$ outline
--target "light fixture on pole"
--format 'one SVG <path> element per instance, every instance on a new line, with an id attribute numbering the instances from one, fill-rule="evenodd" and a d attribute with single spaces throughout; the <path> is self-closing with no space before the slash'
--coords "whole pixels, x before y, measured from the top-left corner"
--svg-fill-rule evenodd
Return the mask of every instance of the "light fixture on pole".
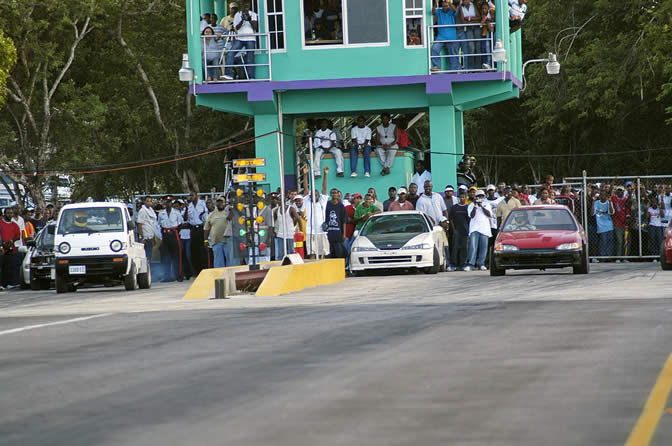
<path id="1" fill-rule="evenodd" d="M 184 52 L 183 57 L 182 66 L 179 71 L 179 77 L 180 81 L 185 82 L 192 82 L 194 79 L 194 71 L 191 67 L 189 63 L 189 54 Z"/>
<path id="2" fill-rule="evenodd" d="M 523 65 L 522 74 L 523 81 L 523 85 L 520 91 L 524 91 L 526 87 L 525 69 L 529 64 L 536 63 L 546 63 L 546 68 L 547 74 L 551 75 L 555 75 L 559 74 L 561 66 L 557 59 L 557 55 L 553 53 L 549 52 L 548 58 L 538 59 L 534 59 L 526 61 Z"/>
<path id="3" fill-rule="evenodd" d="M 495 47 L 492 53 L 492 58 L 494 62 L 506 63 L 506 50 L 501 39 L 498 39 L 495 44 Z"/>

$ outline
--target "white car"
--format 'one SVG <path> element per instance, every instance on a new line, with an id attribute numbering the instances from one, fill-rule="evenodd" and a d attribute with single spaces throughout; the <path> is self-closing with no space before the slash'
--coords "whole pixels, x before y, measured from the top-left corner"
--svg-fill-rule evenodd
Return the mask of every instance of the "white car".
<path id="1" fill-rule="evenodd" d="M 350 271 L 356 275 L 367 270 L 396 268 L 405 269 L 422 269 L 427 273 L 434 274 L 444 269 L 445 261 L 445 248 L 448 244 L 444 229 L 440 226 L 434 224 L 432 218 L 419 211 L 404 211 L 383 213 L 371 216 L 357 233 L 351 248 L 350 261 Z"/>
<path id="2" fill-rule="evenodd" d="M 50 222 L 38 232 L 34 240 L 26 241 L 27 251 L 22 263 L 21 274 L 21 284 L 22 288 L 30 288 L 33 290 L 45 290 L 50 288 L 55 278 L 54 259 L 54 249 L 55 223 Z"/>
<path id="3" fill-rule="evenodd" d="M 126 207 L 120 203 L 96 202 L 66 204 L 59 213 L 54 243 L 56 254 L 56 289 L 58 293 L 76 290 L 76 287 L 85 284 L 124 285 L 127 290 L 133 290 L 138 286 L 144 289 L 151 287 L 151 272 L 146 258 L 143 244 L 136 241 L 133 223 Z"/>

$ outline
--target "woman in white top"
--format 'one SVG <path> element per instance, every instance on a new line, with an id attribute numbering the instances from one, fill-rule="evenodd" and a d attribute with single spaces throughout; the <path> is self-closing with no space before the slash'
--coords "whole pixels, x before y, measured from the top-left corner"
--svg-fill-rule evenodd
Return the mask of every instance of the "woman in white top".
<path id="1" fill-rule="evenodd" d="M 294 244 L 293 239 L 295 231 L 295 226 L 299 219 L 295 205 L 288 205 L 285 210 L 285 217 L 283 222 L 281 207 L 279 206 L 274 214 L 275 252 L 275 260 L 282 260 L 284 256 L 293 252 L 294 250 Z"/>

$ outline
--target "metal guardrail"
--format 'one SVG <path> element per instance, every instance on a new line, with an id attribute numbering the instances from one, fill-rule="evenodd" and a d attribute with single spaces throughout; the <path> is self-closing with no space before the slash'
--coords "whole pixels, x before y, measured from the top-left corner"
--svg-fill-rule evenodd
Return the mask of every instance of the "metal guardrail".
<path id="1" fill-rule="evenodd" d="M 272 81 L 272 59 L 270 51 L 270 33 L 264 33 L 246 34 L 256 38 L 253 49 L 241 48 L 233 49 L 237 42 L 236 35 L 201 35 L 201 42 L 203 65 L 203 83 L 259 82 L 260 81 Z M 228 68 L 237 71 L 238 76 L 231 79 L 225 77 Z M 232 54 L 233 63 L 226 64 Z M 254 62 L 249 61 L 250 55 L 254 56 Z M 224 45 L 220 44 L 219 40 L 224 40 Z"/>
<path id="2" fill-rule="evenodd" d="M 438 25 L 428 25 L 428 74 L 439 74 L 463 72 L 490 72 L 497 71 L 492 60 L 492 52 L 494 48 L 495 38 L 495 32 L 489 32 L 490 36 L 475 38 L 466 38 L 460 39 L 458 33 L 458 39 L 450 40 L 435 40 L 434 35 L 434 30 L 438 30 L 442 28 L 456 28 L 456 34 L 458 29 L 463 28 L 475 29 L 478 35 L 482 35 L 482 26 L 479 22 L 472 24 Z M 436 55 L 432 56 L 432 49 L 435 44 L 442 44 L 441 50 L 453 47 L 455 54 Z M 439 71 L 432 71 L 433 64 L 432 60 L 439 60 Z M 455 58 L 459 69 L 450 68 L 451 62 L 455 62 Z M 449 69 L 443 69 L 447 65 Z M 468 46 L 473 45 L 471 49 Z M 475 32 L 470 30 L 471 33 Z"/>

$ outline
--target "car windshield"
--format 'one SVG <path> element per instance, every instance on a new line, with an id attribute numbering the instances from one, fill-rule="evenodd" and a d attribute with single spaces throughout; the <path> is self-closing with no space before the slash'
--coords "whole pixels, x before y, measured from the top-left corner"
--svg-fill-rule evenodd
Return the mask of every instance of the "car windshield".
<path id="1" fill-rule="evenodd" d="M 392 213 L 374 218 L 369 221 L 362 230 L 362 235 L 388 234 L 399 233 L 419 233 L 428 231 L 426 222 L 420 214 L 396 214 Z"/>
<path id="2" fill-rule="evenodd" d="M 123 220 L 120 208 L 116 207 L 87 207 L 82 208 L 72 208 L 64 210 L 59 221 L 58 230 L 59 235 L 82 233 L 114 232 L 123 231 Z"/>
<path id="3" fill-rule="evenodd" d="M 42 249 L 53 249 L 54 245 L 54 239 L 55 237 L 53 233 L 50 234 L 46 227 L 40 234 L 40 238 L 37 242 L 37 245 Z"/>
<path id="4" fill-rule="evenodd" d="M 573 231 L 577 230 L 576 224 L 569 211 L 565 209 L 515 209 L 509 215 L 503 227 L 503 232 L 512 232 L 538 230 L 550 230 Z"/>

